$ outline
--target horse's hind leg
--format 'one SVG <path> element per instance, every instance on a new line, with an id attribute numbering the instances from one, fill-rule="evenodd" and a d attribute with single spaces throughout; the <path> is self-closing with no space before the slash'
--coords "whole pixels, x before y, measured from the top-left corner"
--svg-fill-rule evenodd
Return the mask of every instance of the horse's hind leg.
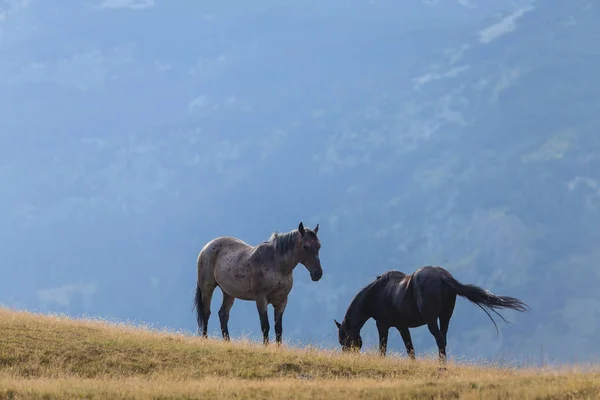
<path id="1" fill-rule="evenodd" d="M 207 337 L 208 322 L 211 312 L 210 310 L 213 293 L 217 285 L 215 280 L 212 266 L 213 264 L 213 246 L 207 244 L 201 251 L 198 256 L 197 263 L 197 282 L 196 305 L 198 316 L 198 326 L 201 336 L 205 338 Z"/>
<path id="2" fill-rule="evenodd" d="M 223 299 L 222 304 L 218 312 L 221 328 L 223 338 L 226 342 L 230 340 L 228 329 L 228 323 L 230 312 L 236 298 L 222 291 L 223 293 Z"/>
<path id="3" fill-rule="evenodd" d="M 439 358 L 443 368 L 446 362 L 446 337 L 443 335 L 438 326 L 438 317 L 443 314 L 444 306 L 444 287 L 441 279 L 437 279 L 435 275 L 431 277 L 431 271 L 417 274 L 416 284 L 417 306 L 424 321 L 426 321 L 430 333 L 434 336 L 438 348 Z"/>
<path id="4" fill-rule="evenodd" d="M 214 290 L 216 286 L 210 285 L 205 284 L 202 289 L 202 330 L 201 334 L 205 339 L 207 336 L 208 321 L 211 314 L 210 307 L 213 294 Z"/>
<path id="5" fill-rule="evenodd" d="M 427 324 L 430 332 L 434 337 L 436 341 L 438 347 L 439 355 L 439 359 L 443 366 L 446 362 L 446 339 L 440 330 L 437 323 L 437 318 L 431 320 Z"/>
<path id="6" fill-rule="evenodd" d="M 447 334 L 449 326 L 450 320 L 452 316 L 454 310 L 456 299 L 456 294 L 451 294 L 445 298 L 445 301 L 441 315 L 439 317 L 440 326 L 440 330 L 443 336 L 447 339 Z"/>

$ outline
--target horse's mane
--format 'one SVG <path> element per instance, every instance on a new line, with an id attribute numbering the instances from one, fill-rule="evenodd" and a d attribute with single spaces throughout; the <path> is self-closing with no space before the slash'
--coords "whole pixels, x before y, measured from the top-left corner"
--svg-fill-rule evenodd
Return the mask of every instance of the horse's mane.
<path id="1" fill-rule="evenodd" d="M 281 255 L 287 254 L 292 251 L 295 247 L 299 239 L 298 230 L 294 229 L 294 230 L 288 232 L 282 233 L 275 231 L 271 235 L 266 243 L 273 244 L 277 252 Z M 305 235 L 313 239 L 318 240 L 317 234 L 311 229 L 305 227 Z"/>
<path id="2" fill-rule="evenodd" d="M 273 232 L 269 238 L 269 242 L 273 244 L 277 252 L 281 255 L 286 254 L 292 250 L 293 250 L 296 245 L 298 236 L 294 230 L 289 232 L 283 233 Z"/>
<path id="3" fill-rule="evenodd" d="M 349 305 L 347 309 L 346 314 L 344 319 L 349 321 L 354 319 L 354 314 L 359 313 L 360 306 L 364 303 L 364 300 L 369 291 L 379 279 L 380 277 L 379 275 L 375 280 L 369 283 L 361 289 L 358 292 L 353 298 Z"/>

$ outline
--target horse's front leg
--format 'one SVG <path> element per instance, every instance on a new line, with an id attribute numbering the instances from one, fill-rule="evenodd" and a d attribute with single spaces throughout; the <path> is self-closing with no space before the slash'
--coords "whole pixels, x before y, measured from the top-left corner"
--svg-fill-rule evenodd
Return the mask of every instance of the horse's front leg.
<path id="1" fill-rule="evenodd" d="M 389 326 L 386 324 L 377 321 L 376 324 L 378 330 L 379 336 L 379 349 L 380 355 L 385 357 L 387 348 L 388 336 L 389 330 Z"/>
<path id="2" fill-rule="evenodd" d="M 415 354 L 414 345 L 413 347 L 411 335 L 409 330 L 406 326 L 402 328 L 398 328 L 405 345 L 408 357 L 412 360 L 416 360 Z"/>
<path id="3" fill-rule="evenodd" d="M 276 340 L 277 346 L 281 345 L 282 341 L 282 319 L 287 303 L 287 296 L 283 301 L 277 304 L 274 304 L 274 316 Z"/>
<path id="4" fill-rule="evenodd" d="M 268 302 L 265 296 L 256 300 L 256 303 L 261 325 L 261 330 L 263 334 L 263 344 L 266 346 L 269 342 L 269 333 L 270 327 L 268 317 Z"/>

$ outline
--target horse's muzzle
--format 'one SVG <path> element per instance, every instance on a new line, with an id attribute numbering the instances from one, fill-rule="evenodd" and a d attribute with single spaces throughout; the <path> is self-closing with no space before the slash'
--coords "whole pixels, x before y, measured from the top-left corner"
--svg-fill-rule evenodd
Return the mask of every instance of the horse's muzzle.
<path id="1" fill-rule="evenodd" d="M 312 271 L 310 272 L 310 276 L 313 282 L 314 280 L 315 282 L 320 280 L 323 274 L 323 271 L 321 270 L 317 270 L 319 271 Z"/>
<path id="2" fill-rule="evenodd" d="M 347 346 L 342 346 L 342 352 L 345 353 L 352 354 L 356 353 L 360 353 L 361 348 L 357 345 L 345 345 Z"/>

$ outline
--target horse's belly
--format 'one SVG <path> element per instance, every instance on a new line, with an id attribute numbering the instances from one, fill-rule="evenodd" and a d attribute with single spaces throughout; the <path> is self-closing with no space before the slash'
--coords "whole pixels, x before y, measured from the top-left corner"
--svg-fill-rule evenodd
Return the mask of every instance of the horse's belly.
<path id="1" fill-rule="evenodd" d="M 392 323 L 392 325 L 399 327 L 415 328 L 423 325 L 426 323 L 420 312 L 407 304 L 403 304 L 400 308 L 396 308 L 392 306 L 386 309 L 386 313 L 385 318 Z"/>
<path id="2" fill-rule="evenodd" d="M 406 326 L 410 328 L 414 328 L 419 327 L 426 324 L 425 320 L 418 309 L 416 307 L 407 304 L 402 310 L 401 313 L 403 317 L 403 322 L 404 326 Z"/>
<path id="3" fill-rule="evenodd" d="M 254 301 L 256 300 L 255 296 L 250 293 L 239 293 L 236 295 L 230 294 L 232 293 L 227 292 L 227 293 L 240 300 L 249 301 Z"/>
<path id="4" fill-rule="evenodd" d="M 225 279 L 220 279 L 216 276 L 217 283 L 222 290 L 226 293 L 236 298 L 243 300 L 256 300 L 256 293 L 252 290 L 251 283 L 249 278 L 237 280 Z"/>
<path id="5" fill-rule="evenodd" d="M 422 319 L 415 319 L 407 321 L 406 326 L 409 328 L 414 328 L 422 326 L 426 324 L 426 322 Z"/>
<path id="6" fill-rule="evenodd" d="M 214 273 L 216 282 L 221 289 L 228 294 L 242 300 L 251 300 L 255 299 L 252 281 L 251 271 L 244 268 L 230 268 L 216 267 Z"/>

